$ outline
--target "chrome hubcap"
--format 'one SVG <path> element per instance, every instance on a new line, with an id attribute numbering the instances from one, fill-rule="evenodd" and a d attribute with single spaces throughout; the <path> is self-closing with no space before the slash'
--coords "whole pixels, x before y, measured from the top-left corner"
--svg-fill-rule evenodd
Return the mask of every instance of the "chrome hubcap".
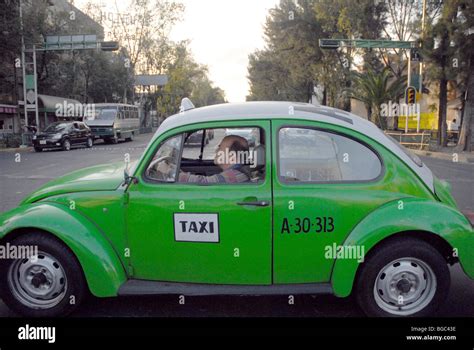
<path id="1" fill-rule="evenodd" d="M 37 256 L 33 256 L 27 259 L 17 260 L 13 262 L 8 271 L 8 282 L 10 289 L 17 300 L 21 302 L 25 306 L 36 309 L 48 309 L 54 307 L 62 301 L 66 293 L 67 287 L 67 282 L 66 275 L 63 268 L 55 258 L 47 253 L 39 252 Z"/>
<path id="2" fill-rule="evenodd" d="M 437 284 L 435 274 L 429 265 L 419 259 L 413 258 L 403 258 L 391 262 L 384 267 L 379 273 L 375 282 L 374 289 L 374 295 L 376 303 L 380 308 L 389 313 L 395 315 L 404 316 L 411 315 L 424 309 L 432 300 L 436 292 Z"/>

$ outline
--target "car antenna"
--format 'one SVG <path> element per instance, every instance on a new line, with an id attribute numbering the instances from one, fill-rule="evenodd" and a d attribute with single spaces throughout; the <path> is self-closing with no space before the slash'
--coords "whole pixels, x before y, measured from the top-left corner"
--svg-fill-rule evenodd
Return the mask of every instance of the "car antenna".
<path id="1" fill-rule="evenodd" d="M 191 100 L 188 98 L 183 98 L 181 102 L 180 108 L 180 112 L 184 112 L 188 110 L 194 109 L 195 107 Z"/>

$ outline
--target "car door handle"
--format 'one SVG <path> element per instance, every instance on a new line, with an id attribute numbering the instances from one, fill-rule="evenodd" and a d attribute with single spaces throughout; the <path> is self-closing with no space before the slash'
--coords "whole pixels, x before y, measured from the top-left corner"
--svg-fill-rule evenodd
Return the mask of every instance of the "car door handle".
<path id="1" fill-rule="evenodd" d="M 268 201 L 246 201 L 244 202 L 239 202 L 236 204 L 243 206 L 252 206 L 265 207 L 270 205 L 270 202 Z"/>

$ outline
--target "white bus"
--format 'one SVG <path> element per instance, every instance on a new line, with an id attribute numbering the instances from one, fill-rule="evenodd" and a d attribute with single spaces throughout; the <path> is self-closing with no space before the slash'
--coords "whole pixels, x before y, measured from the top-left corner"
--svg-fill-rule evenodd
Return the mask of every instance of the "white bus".
<path id="1" fill-rule="evenodd" d="M 92 110 L 84 117 L 84 121 L 90 128 L 95 139 L 102 139 L 108 143 L 116 143 L 120 140 L 133 141 L 134 136 L 138 134 L 140 129 L 139 108 L 138 106 L 125 104 L 111 103 L 101 103 L 99 104 L 94 104 Z"/>

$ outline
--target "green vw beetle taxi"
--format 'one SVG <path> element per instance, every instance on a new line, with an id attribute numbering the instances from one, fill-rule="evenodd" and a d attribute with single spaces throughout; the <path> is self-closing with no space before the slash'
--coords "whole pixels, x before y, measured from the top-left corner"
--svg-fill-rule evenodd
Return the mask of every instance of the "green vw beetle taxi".
<path id="1" fill-rule="evenodd" d="M 71 173 L 48 183 L 24 199 L 19 207 L 0 216 L 1 247 L 34 247 L 34 253 L 0 261 L 0 296 L 8 306 L 22 315 L 44 317 L 65 315 L 73 311 L 89 292 L 96 297 L 169 294 L 200 295 L 333 294 L 341 298 L 353 295 L 363 311 L 369 316 L 422 316 L 430 314 L 444 302 L 450 287 L 449 265 L 459 263 L 470 278 L 474 278 L 474 233 L 470 222 L 458 209 L 447 183 L 436 178 L 426 166 L 367 120 L 341 110 L 301 103 L 277 102 L 254 102 L 195 108 L 186 100 L 180 113 L 165 120 L 138 161 L 131 164 L 100 165 Z M 198 134 L 202 143 L 187 142 Z"/>

